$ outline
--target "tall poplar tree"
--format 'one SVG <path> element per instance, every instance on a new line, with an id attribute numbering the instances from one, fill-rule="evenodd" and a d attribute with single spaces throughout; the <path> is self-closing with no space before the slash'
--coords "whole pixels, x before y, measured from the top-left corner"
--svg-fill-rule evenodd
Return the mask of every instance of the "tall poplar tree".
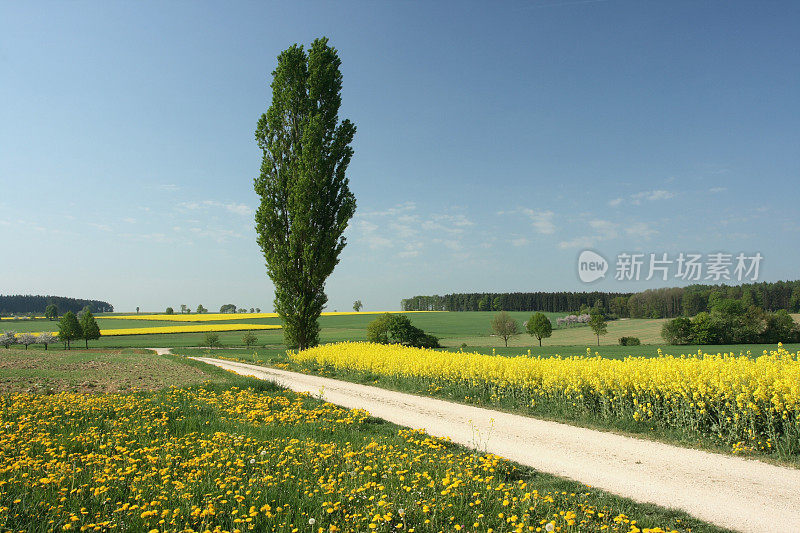
<path id="1" fill-rule="evenodd" d="M 356 203 L 345 174 L 353 153 L 351 144 L 357 127 L 348 120 L 339 121 L 342 80 L 337 50 L 329 46 L 327 37 L 314 40 L 307 54 L 302 46 L 296 44 L 280 53 L 272 78 L 272 104 L 258 121 L 255 136 L 263 155 L 260 173 L 253 186 L 262 200 L 255 216 L 257 240 L 264 254 L 268 274 L 275 287 L 274 308 L 282 319 L 285 342 L 289 347 L 303 349 L 319 344 L 318 318 L 327 300 L 324 288 L 326 280 L 333 270 L 346 243 L 343 233 L 355 211 Z"/>

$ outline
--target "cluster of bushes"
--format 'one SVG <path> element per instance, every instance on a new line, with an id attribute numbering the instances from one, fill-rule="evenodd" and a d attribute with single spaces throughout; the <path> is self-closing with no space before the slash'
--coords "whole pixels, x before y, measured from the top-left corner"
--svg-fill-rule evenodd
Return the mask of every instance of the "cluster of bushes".
<path id="1" fill-rule="evenodd" d="M 619 345 L 624 346 L 637 346 L 641 345 L 641 340 L 637 337 L 628 336 L 624 336 L 619 338 Z"/>
<path id="2" fill-rule="evenodd" d="M 755 306 L 745 307 L 740 300 L 726 299 L 717 302 L 710 312 L 701 312 L 693 318 L 679 317 L 665 323 L 662 329 L 662 336 L 670 344 L 678 345 L 695 344 L 701 345 L 721 344 L 777 343 L 782 342 L 787 343 L 800 342 L 800 327 L 785 309 L 774 312 L 769 312 Z"/>
<path id="3" fill-rule="evenodd" d="M 584 313 L 577 315 L 573 314 L 563 317 L 557 318 L 557 326 L 570 326 L 578 324 L 588 324 L 592 316 L 588 313 Z"/>
<path id="4" fill-rule="evenodd" d="M 436 348 L 440 347 L 439 340 L 437 337 L 427 334 L 419 328 L 411 324 L 410 320 L 404 315 L 395 315 L 388 313 L 384 313 L 367 325 L 367 337 L 368 341 L 382 344 L 400 344 L 406 346 L 425 348 Z"/>

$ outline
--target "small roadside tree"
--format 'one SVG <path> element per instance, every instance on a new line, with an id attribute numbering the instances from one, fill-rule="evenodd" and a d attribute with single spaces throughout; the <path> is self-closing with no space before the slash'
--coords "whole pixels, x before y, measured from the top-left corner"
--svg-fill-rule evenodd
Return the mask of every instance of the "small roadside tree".
<path id="1" fill-rule="evenodd" d="M 526 327 L 527 332 L 538 339 L 540 348 L 542 345 L 542 338 L 549 338 L 552 334 L 552 323 L 544 313 L 536 312 L 530 318 L 527 322 Z"/>
<path id="2" fill-rule="evenodd" d="M 37 342 L 37 336 L 31 333 L 22 333 L 17 338 L 17 343 L 24 345 L 27 351 L 29 345 Z"/>
<path id="3" fill-rule="evenodd" d="M 497 335 L 503 338 L 506 348 L 508 345 L 508 339 L 519 334 L 519 329 L 517 321 L 512 318 L 507 312 L 503 311 L 495 315 L 491 323 L 492 331 Z"/>
<path id="4" fill-rule="evenodd" d="M 218 333 L 212 332 L 206 332 L 204 336 L 204 345 L 212 348 L 220 346 L 220 338 Z"/>
<path id="5" fill-rule="evenodd" d="M 81 315 L 80 320 L 81 336 L 85 341 L 85 346 L 88 350 L 88 340 L 95 340 L 100 338 L 101 334 L 100 329 L 95 318 L 89 309 L 87 307 Z"/>
<path id="6" fill-rule="evenodd" d="M 602 314 L 598 313 L 592 314 L 588 324 L 591 328 L 597 337 L 597 345 L 599 346 L 600 335 L 607 335 L 607 324 Z"/>
<path id="7" fill-rule="evenodd" d="M 52 344 L 58 341 L 58 337 L 49 332 L 40 333 L 37 337 L 37 343 L 44 345 L 45 350 L 47 350 L 49 344 Z"/>
<path id="8" fill-rule="evenodd" d="M 353 310 L 356 312 L 360 312 L 360 311 L 363 307 L 363 305 L 361 301 L 360 300 L 356 300 L 353 304 Z"/>
<path id="9" fill-rule="evenodd" d="M 243 335 L 242 340 L 245 345 L 245 346 L 250 347 L 256 344 L 258 340 L 256 335 L 255 335 L 253 331 L 248 331 Z"/>
<path id="10" fill-rule="evenodd" d="M 0 335 L 0 345 L 4 346 L 8 350 L 9 346 L 17 343 L 17 339 L 15 331 L 8 331 Z"/>
<path id="11" fill-rule="evenodd" d="M 72 311 L 69 311 L 63 315 L 59 322 L 59 330 L 58 334 L 59 338 L 65 345 L 65 349 L 71 349 L 71 341 L 82 337 L 82 330 L 80 325 L 76 316 Z"/>
<path id="12" fill-rule="evenodd" d="M 58 309 L 56 304 L 50 303 L 52 304 L 47 305 L 45 312 L 45 317 L 52 321 L 57 319 L 58 317 Z"/>
<path id="13" fill-rule="evenodd" d="M 167 307 L 165 311 L 165 314 L 170 315 L 174 314 L 174 309 L 171 307 Z"/>

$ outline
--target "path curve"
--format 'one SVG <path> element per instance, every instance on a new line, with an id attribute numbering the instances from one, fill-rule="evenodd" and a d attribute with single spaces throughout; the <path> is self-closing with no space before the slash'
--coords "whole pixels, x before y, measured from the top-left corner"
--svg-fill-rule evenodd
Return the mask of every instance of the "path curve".
<path id="1" fill-rule="evenodd" d="M 274 381 L 292 390 L 320 396 L 326 401 L 350 408 L 366 409 L 372 415 L 403 426 L 423 429 L 431 435 L 447 437 L 460 444 L 481 449 L 546 472 L 578 481 L 634 500 L 682 510 L 702 520 L 735 530 L 749 532 L 800 532 L 800 470 L 772 465 L 763 462 L 696 450 L 548 421 L 326 378 L 248 364 L 197 356 L 196 359 L 244 375 Z"/>

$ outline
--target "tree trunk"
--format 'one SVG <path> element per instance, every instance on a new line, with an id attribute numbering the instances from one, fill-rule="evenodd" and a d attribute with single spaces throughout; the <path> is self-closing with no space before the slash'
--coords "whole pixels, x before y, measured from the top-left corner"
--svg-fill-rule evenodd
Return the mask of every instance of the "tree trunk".
<path id="1" fill-rule="evenodd" d="M 599 346 L 599 337 L 601 336 L 597 335 L 597 346 Z"/>
<path id="2" fill-rule="evenodd" d="M 541 338 L 537 339 L 539 340 L 539 345 L 541 348 L 542 344 L 542 340 Z"/>
<path id="3" fill-rule="evenodd" d="M 45 344 L 44 344 L 46 352 L 48 348 L 48 346 L 49 345 Z"/>
<path id="4" fill-rule="evenodd" d="M 508 347 L 508 337 L 504 337 L 505 347 Z"/>
<path id="5" fill-rule="evenodd" d="M 89 338 L 85 339 L 85 349 L 88 349 L 88 339 Z"/>

